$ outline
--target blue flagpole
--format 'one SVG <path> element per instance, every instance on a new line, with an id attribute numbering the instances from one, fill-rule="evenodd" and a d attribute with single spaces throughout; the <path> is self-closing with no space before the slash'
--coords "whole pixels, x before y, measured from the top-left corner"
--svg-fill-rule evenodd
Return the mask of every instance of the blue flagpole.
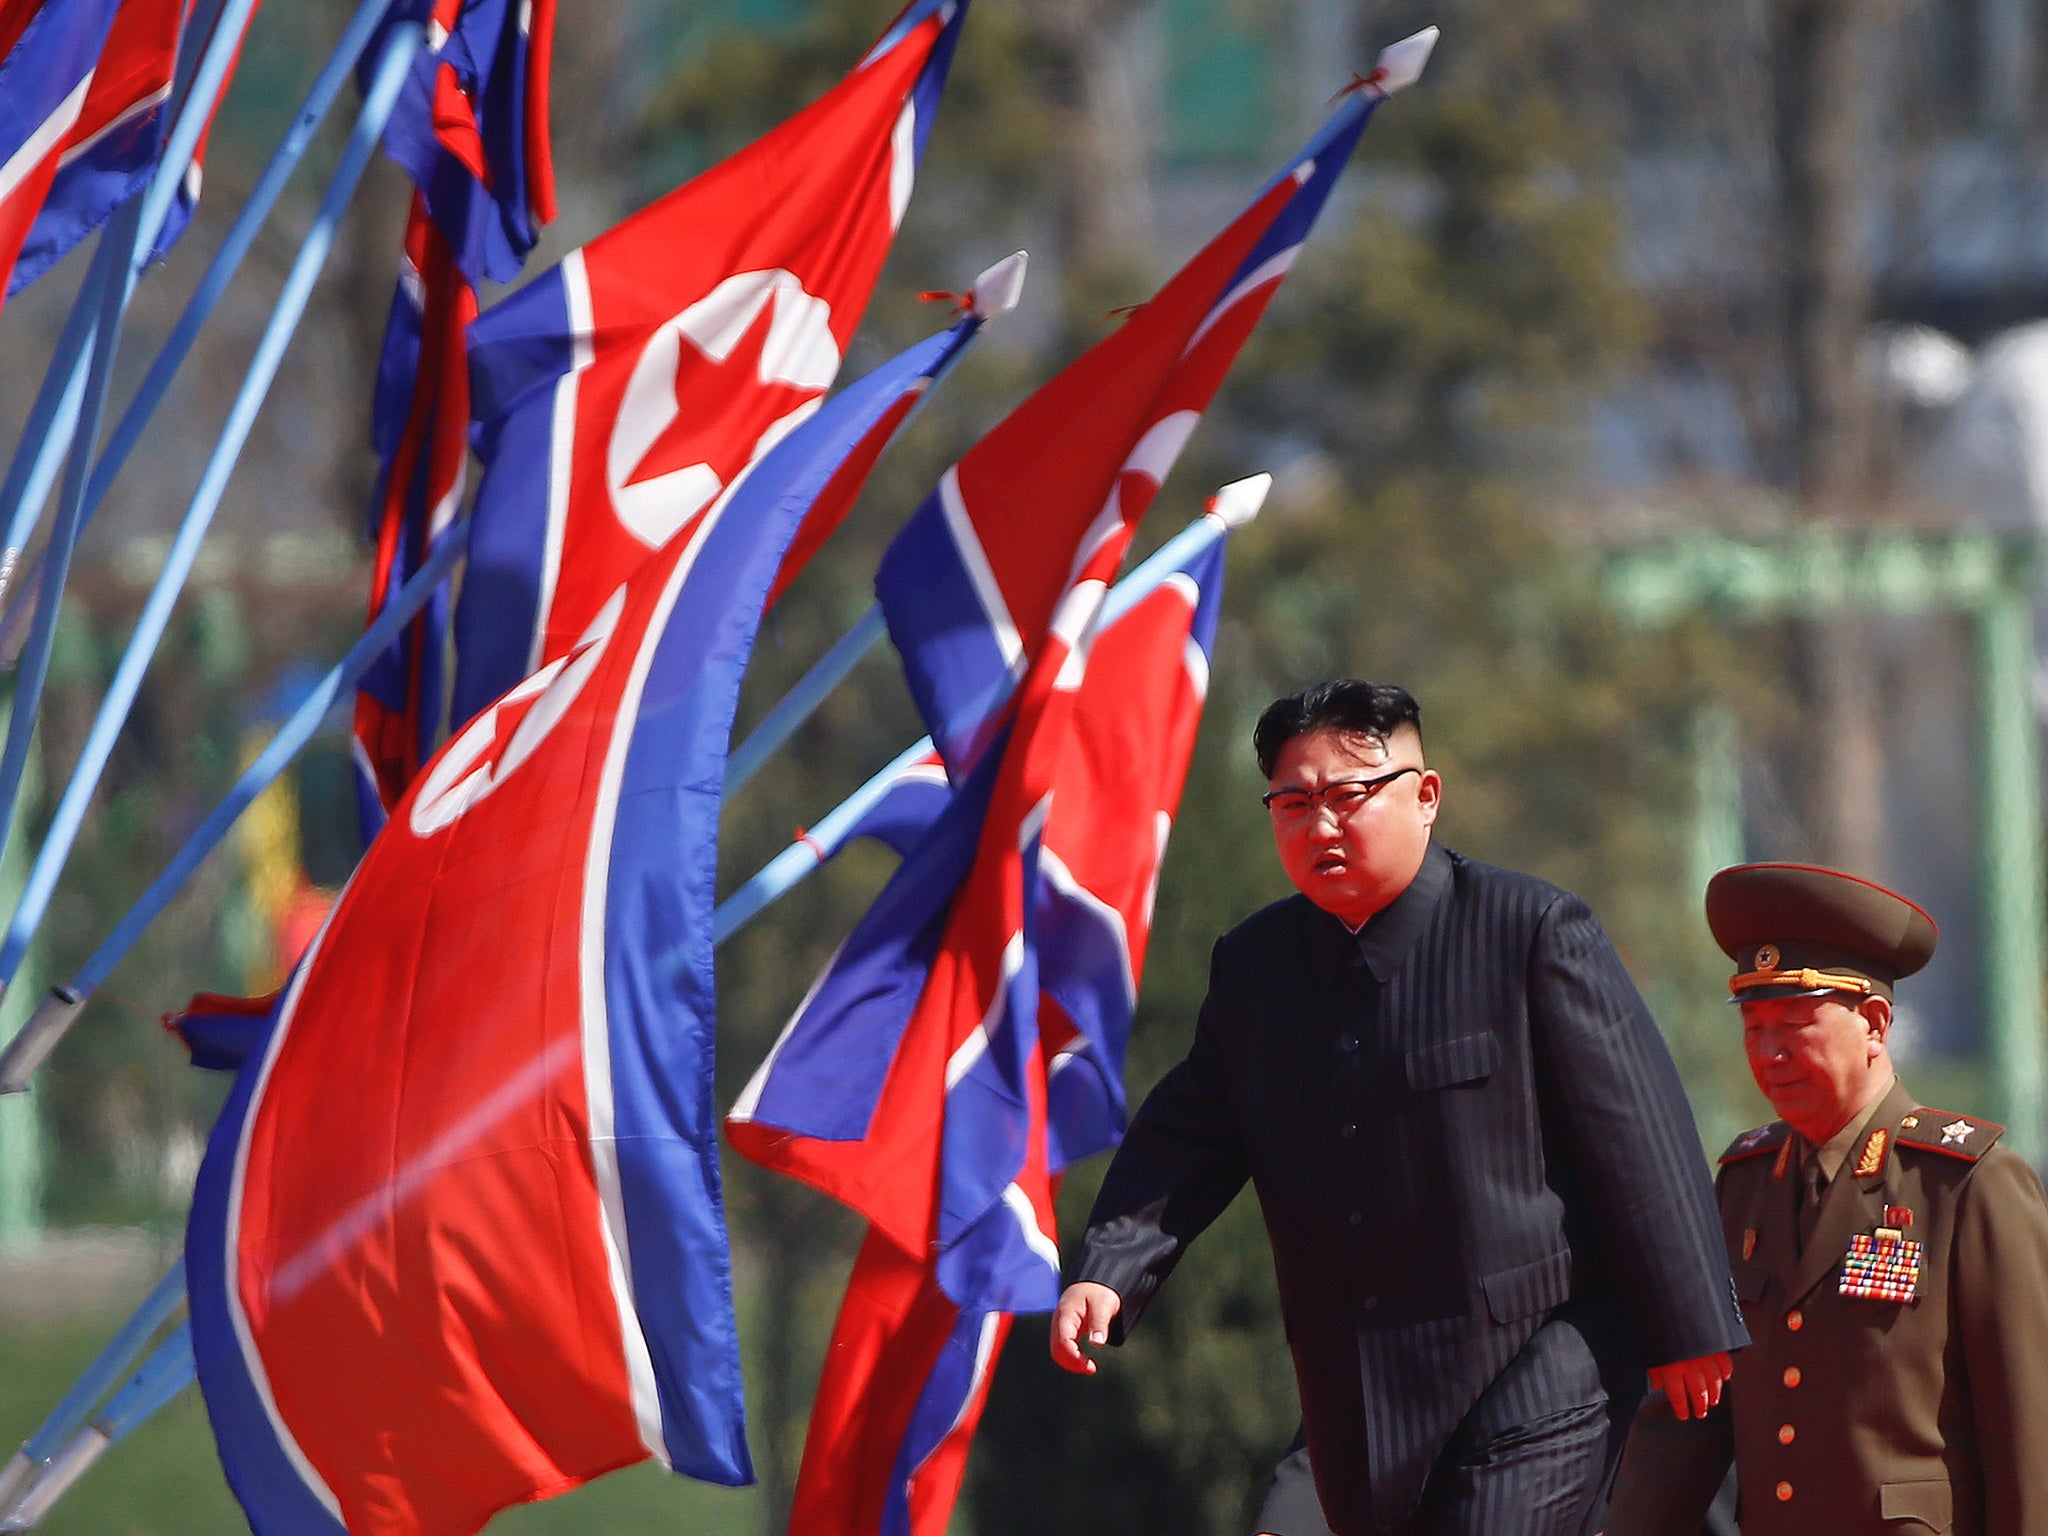
<path id="1" fill-rule="evenodd" d="M 773 859 L 715 909 L 713 924 L 713 944 L 723 941 L 826 862 L 857 823 L 887 791 L 894 778 L 933 747 L 928 735 L 907 749 Z M 1256 517 L 1271 486 L 1271 476 L 1262 474 L 1224 486 L 1211 503 L 1210 510 L 1164 544 L 1117 583 L 1106 598 L 1096 624 L 1098 631 L 1114 623 L 1196 554 Z M 1014 684 L 993 691 L 976 714 L 999 707 Z M 878 610 L 872 610 L 840 644 L 862 633 L 871 616 L 879 626 Z"/>
<path id="2" fill-rule="evenodd" d="M 0 593 L 3 597 L 76 429 L 101 287 L 112 275 L 96 266 L 80 288 L 0 489 L 5 531 L 0 537 Z M 123 304 L 154 247 L 234 61 L 240 39 L 258 0 L 228 0 L 216 5 L 212 32 L 194 64 L 180 58 L 174 83 L 173 126 L 152 183 L 143 196 L 141 218 L 125 263 Z"/>
<path id="3" fill-rule="evenodd" d="M 109 1449 L 184 1390 L 195 1376 L 189 1321 L 174 1328 L 129 1381 L 85 1424 L 76 1430 L 39 1469 L 33 1480 L 13 1499 L 11 1506 L 0 1505 L 0 1533 L 32 1529 L 74 1483 Z"/>
<path id="4" fill-rule="evenodd" d="M 97 439 L 127 294 L 122 278 L 138 237 L 141 211 L 133 201 L 120 208 L 102 232 L 88 284 L 100 295 L 100 308 L 92 331 L 91 358 L 81 394 L 79 420 L 85 430 L 72 438 L 58 510 L 43 559 L 35 614 L 19 664 L 0 763 L 0 849 L 5 849 L 54 642 L 57 618 L 82 521 L 87 466 Z"/>
<path id="5" fill-rule="evenodd" d="M 34 622 L 22 658 L 0 761 L 0 823 L 12 816 L 39 707 L 70 558 L 83 524 L 97 501 L 82 470 L 97 444 L 113 348 L 140 272 L 154 247 L 226 80 L 255 0 L 229 0 L 217 10 L 212 34 L 184 83 L 184 97 L 154 177 L 143 196 L 120 209 L 102 232 L 96 256 L 9 471 L 6 489 L 18 488 L 0 555 L 0 594 L 16 565 L 47 492 L 57 459 L 69 448 L 65 483 L 44 567 Z M 75 341 L 81 350 L 90 344 L 93 363 L 64 358 L 65 342 Z M 78 324 L 89 293 L 100 306 L 93 324 Z M 37 418 L 48 399 L 52 414 L 39 436 Z M 60 390 L 51 385 L 67 369 L 70 375 Z M 11 977 L 11 969 L 0 975 L 0 990 Z M 87 422 L 81 445 L 78 434 L 81 419 Z"/>
<path id="6" fill-rule="evenodd" d="M 254 800 L 275 781 L 314 735 L 332 707 L 358 683 L 444 581 L 464 549 L 468 518 L 466 513 L 450 523 L 427 558 L 395 594 L 342 660 L 322 678 L 92 955 L 68 985 L 53 987 L 15 1037 L 0 1052 L 0 1094 L 21 1091 L 76 1018 L 90 997 Z"/>
<path id="7" fill-rule="evenodd" d="M 22 1496 L 73 1433 L 86 1421 L 96 1403 L 126 1372 L 139 1352 L 186 1297 L 182 1257 L 160 1280 L 130 1318 L 0 1473 L 0 1520 L 5 1518 L 15 1500 Z"/>
<path id="8" fill-rule="evenodd" d="M 764 764 L 788 740 L 887 633 L 880 605 L 872 603 L 857 621 L 777 703 L 730 756 L 725 791 L 732 794 L 749 782 Z"/>
<path id="9" fill-rule="evenodd" d="M 115 428 L 94 469 L 86 494 L 86 517 L 98 508 L 169 388 L 198 335 L 225 292 L 318 129 L 390 9 L 393 0 L 362 0 L 345 33 L 314 83 L 190 299 L 177 324 Z"/>
<path id="10" fill-rule="evenodd" d="M 336 228 L 391 113 L 424 33 L 416 22 L 393 29 L 353 133 L 332 178 L 321 208 L 299 252 L 159 577 L 150 594 L 53 819 L 0 948 L 0 987 L 11 981 L 45 912 L 59 872 L 82 825 L 85 809 L 128 712 L 234 466 L 331 247 Z M 0 792 L 11 787 L 0 777 Z"/>

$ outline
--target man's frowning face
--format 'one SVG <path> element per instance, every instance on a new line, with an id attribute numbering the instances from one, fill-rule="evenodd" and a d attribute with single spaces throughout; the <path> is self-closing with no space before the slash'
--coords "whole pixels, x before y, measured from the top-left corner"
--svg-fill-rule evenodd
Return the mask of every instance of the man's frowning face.
<path id="1" fill-rule="evenodd" d="M 1836 992 L 1819 995 L 1765 998 L 1742 1001 L 1745 1051 L 1754 1079 L 1779 1116 L 1816 1145 L 1848 1123 L 1869 1100 L 1873 1072 L 1890 1070 L 1884 1047 L 1891 1017 L 1889 1001 L 1877 996 L 1852 1003 Z"/>
<path id="2" fill-rule="evenodd" d="M 1315 730 L 1291 739 L 1278 752 L 1265 798 L 1280 859 L 1291 882 L 1316 905 L 1355 928 L 1390 903 L 1412 881 L 1424 858 L 1441 800 L 1441 779 L 1425 765 L 1419 733 L 1404 727 L 1387 738 L 1335 730 Z"/>

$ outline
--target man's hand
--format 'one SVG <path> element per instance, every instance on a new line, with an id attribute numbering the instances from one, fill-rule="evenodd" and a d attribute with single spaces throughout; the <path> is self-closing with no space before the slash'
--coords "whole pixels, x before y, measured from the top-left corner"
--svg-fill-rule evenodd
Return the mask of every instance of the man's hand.
<path id="1" fill-rule="evenodd" d="M 1683 1420 L 1703 1416 L 1720 1401 L 1724 1384 L 1732 1374 L 1732 1359 L 1726 1351 L 1717 1354 L 1651 1368 L 1648 1373 L 1651 1388 L 1665 1393 L 1676 1419 Z"/>
<path id="2" fill-rule="evenodd" d="M 1106 1342 L 1108 1326 L 1120 1309 L 1121 1299 L 1117 1292 L 1105 1285 L 1083 1281 L 1069 1286 L 1062 1295 L 1052 1319 L 1050 1347 L 1053 1360 L 1067 1371 L 1083 1374 L 1095 1374 L 1098 1362 L 1082 1353 L 1081 1341 L 1100 1346 Z"/>

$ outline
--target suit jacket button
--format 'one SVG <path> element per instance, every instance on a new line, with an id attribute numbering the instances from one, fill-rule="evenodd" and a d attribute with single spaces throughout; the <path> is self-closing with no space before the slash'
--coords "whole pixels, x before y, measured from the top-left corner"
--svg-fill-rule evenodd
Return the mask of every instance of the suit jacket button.
<path id="1" fill-rule="evenodd" d="M 1362 1211 L 1355 1209 L 1347 1213 L 1347 1224 L 1354 1228 L 1362 1225 L 1363 1216 Z"/>
<path id="2" fill-rule="evenodd" d="M 1340 1127 L 1339 1132 L 1341 1138 L 1348 1140 L 1354 1138 L 1358 1129 L 1357 1124 L 1348 1122 Z"/>
<path id="3" fill-rule="evenodd" d="M 1781 1425 L 1777 1433 L 1777 1437 L 1780 1444 L 1789 1445 L 1793 1443 L 1796 1437 L 1795 1427 L 1790 1422 Z"/>
<path id="4" fill-rule="evenodd" d="M 1370 1311 L 1376 1309 L 1378 1303 L 1376 1297 L 1367 1297 L 1359 1304 L 1362 1311 Z"/>
<path id="5" fill-rule="evenodd" d="M 1776 1486 L 1775 1492 L 1777 1499 L 1781 1502 L 1789 1501 L 1793 1496 L 1793 1485 L 1788 1481 L 1780 1481 Z"/>
<path id="6" fill-rule="evenodd" d="M 1353 1032 L 1341 1036 L 1338 1041 L 1339 1049 L 1346 1053 L 1354 1052 L 1359 1046 L 1359 1036 Z"/>
<path id="7" fill-rule="evenodd" d="M 1802 1312 L 1794 1308 L 1788 1313 L 1785 1320 L 1787 1329 L 1794 1332 L 1800 1331 L 1803 1327 L 1804 1321 Z"/>
<path id="8" fill-rule="evenodd" d="M 1782 1380 L 1785 1387 L 1790 1388 L 1798 1387 L 1802 1378 L 1800 1369 L 1796 1366 L 1787 1366 L 1782 1375 Z"/>

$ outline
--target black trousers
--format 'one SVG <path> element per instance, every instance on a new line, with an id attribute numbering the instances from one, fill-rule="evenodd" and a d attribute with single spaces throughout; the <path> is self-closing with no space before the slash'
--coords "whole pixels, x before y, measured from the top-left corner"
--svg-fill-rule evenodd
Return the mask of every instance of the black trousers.
<path id="1" fill-rule="evenodd" d="M 1389 1536 L 1586 1536 L 1602 1508 L 1621 1449 L 1593 1353 L 1574 1324 L 1554 1316 L 1480 1398 L 1439 1457 L 1415 1516 L 1389 1532 Z M 1267 1536 L 1332 1536 L 1314 1489 L 1308 1454 L 1298 1435 L 1295 1447 L 1277 1468 L 1255 1530 Z"/>

